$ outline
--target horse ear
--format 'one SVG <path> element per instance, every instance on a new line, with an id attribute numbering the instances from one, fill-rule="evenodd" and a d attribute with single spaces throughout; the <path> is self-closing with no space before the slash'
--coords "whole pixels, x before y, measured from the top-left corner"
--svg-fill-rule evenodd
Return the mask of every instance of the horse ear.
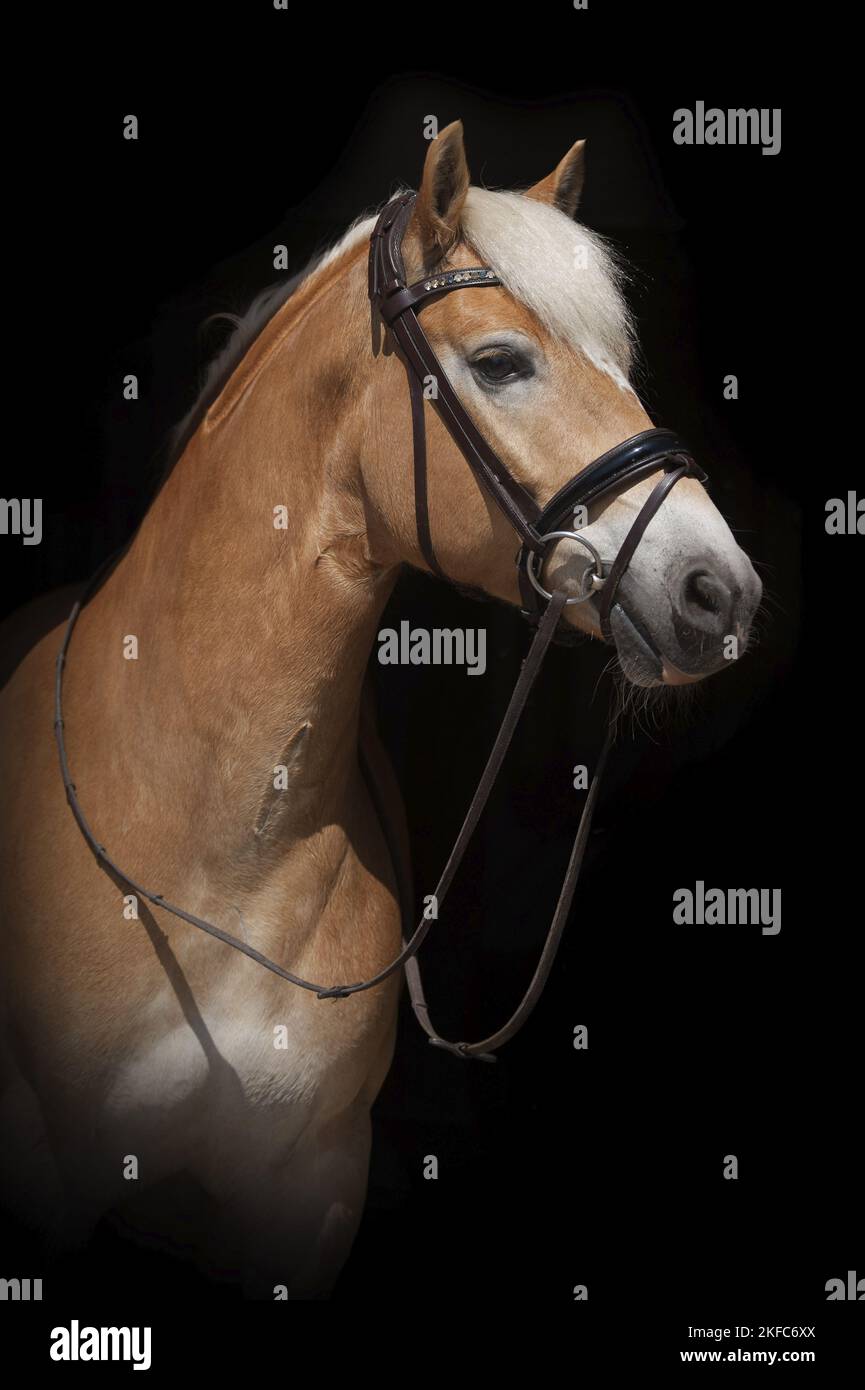
<path id="1" fill-rule="evenodd" d="M 431 143 L 425 160 L 423 176 L 416 202 L 414 220 L 421 243 L 425 264 L 432 264 L 442 259 L 458 239 L 460 216 L 470 182 L 470 177 L 464 149 L 462 122 L 455 121 L 444 129 Z"/>
<path id="2" fill-rule="evenodd" d="M 525 196 L 530 197 L 554 207 L 563 212 L 569 217 L 573 217 L 578 207 L 585 175 L 585 140 L 580 140 L 573 145 L 551 174 L 525 192 Z"/>

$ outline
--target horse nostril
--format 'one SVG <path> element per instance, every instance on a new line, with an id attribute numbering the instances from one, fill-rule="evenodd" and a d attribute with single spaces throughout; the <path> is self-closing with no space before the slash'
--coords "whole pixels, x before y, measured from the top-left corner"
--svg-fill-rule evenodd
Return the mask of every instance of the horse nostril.
<path id="1" fill-rule="evenodd" d="M 706 613 L 720 615 L 724 606 L 724 600 L 730 598 L 725 586 L 710 574 L 703 572 L 694 572 L 685 580 L 684 597 L 686 605 L 699 609 L 703 609 Z"/>
<path id="2" fill-rule="evenodd" d="M 673 601 L 673 621 L 679 643 L 684 651 L 702 651 L 707 640 L 713 644 L 731 629 L 734 597 L 730 587 L 716 572 L 701 567 L 689 569 L 681 578 L 677 595 Z"/>

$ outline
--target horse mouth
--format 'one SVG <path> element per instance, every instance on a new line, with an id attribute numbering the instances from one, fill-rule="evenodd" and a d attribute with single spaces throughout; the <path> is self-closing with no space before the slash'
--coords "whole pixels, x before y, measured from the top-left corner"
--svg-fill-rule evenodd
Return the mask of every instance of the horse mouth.
<path id="1" fill-rule="evenodd" d="M 610 624 L 620 665 L 625 676 L 632 684 L 645 688 L 658 686 L 679 687 L 700 682 L 706 673 L 688 673 L 681 670 L 660 652 L 648 630 L 637 616 L 625 610 L 621 604 L 616 604 L 611 611 Z"/>
<path id="2" fill-rule="evenodd" d="M 625 676 L 632 684 L 642 687 L 658 686 L 664 683 L 664 663 L 661 655 L 645 628 L 635 616 L 626 612 L 620 603 L 615 603 L 610 614 L 610 624 L 620 665 Z"/>

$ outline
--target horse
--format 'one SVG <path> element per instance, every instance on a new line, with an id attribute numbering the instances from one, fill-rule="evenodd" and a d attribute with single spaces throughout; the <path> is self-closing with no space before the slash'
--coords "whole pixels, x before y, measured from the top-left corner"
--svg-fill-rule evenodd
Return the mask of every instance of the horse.
<path id="1" fill-rule="evenodd" d="M 364 679 L 382 613 L 403 565 L 430 568 L 417 528 L 404 362 L 368 304 L 367 247 L 375 219 L 364 217 L 292 283 L 256 302 L 182 430 L 176 458 L 129 546 L 80 611 L 64 680 L 64 736 L 78 795 L 114 857 L 143 882 L 304 978 L 362 980 L 384 969 L 401 949 L 397 867 L 409 850 L 399 792 L 376 730 Z M 388 1071 L 395 1044 L 400 974 L 337 1003 L 321 1002 L 131 893 L 95 861 L 68 807 L 52 737 L 54 665 L 63 630 L 55 626 L 25 656 L 0 694 L 0 773 L 8 828 L 0 846 L 5 958 L 1 1058 L 4 1199 L 58 1242 L 83 1243 L 104 1214 L 142 1206 L 145 1229 L 171 1239 L 171 1183 L 182 1175 L 207 1194 L 208 1216 L 191 1244 L 204 1269 L 230 1271 L 250 1297 L 326 1298 L 348 1256 L 364 1207 L 371 1139 L 370 1109 Z M 541 505 L 600 454 L 652 425 L 630 381 L 635 337 L 613 252 L 575 218 L 584 178 L 585 142 L 577 142 L 548 176 L 522 192 L 472 186 L 459 121 L 431 140 L 402 248 L 410 279 L 485 264 L 497 281 L 431 300 L 423 326 L 465 410 L 520 484 Z M 648 527 L 621 586 L 611 633 L 623 677 L 638 687 L 687 686 L 729 666 L 724 641 L 733 633 L 745 650 L 761 591 L 756 572 L 696 477 L 683 477 Z M 428 523 L 440 569 L 456 584 L 519 605 L 512 527 L 476 481 L 430 402 L 425 402 Z M 617 554 L 660 471 L 593 505 L 580 533 L 602 555 Z M 586 551 L 566 535 L 548 550 L 540 573 L 544 586 L 582 598 Z M 596 601 L 563 606 L 562 626 L 601 639 Z M 360 757 L 373 771 L 393 834 L 386 837 Z"/>

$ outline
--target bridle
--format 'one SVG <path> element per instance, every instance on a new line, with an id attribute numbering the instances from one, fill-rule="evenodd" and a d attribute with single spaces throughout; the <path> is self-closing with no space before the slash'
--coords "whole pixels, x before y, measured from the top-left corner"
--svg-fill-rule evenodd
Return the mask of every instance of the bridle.
<path id="1" fill-rule="evenodd" d="M 369 295 L 374 311 L 392 334 L 407 371 L 411 401 L 417 531 L 422 553 L 432 572 L 446 579 L 433 550 L 427 501 L 424 379 L 434 378 L 437 391 L 432 403 L 484 491 L 500 508 L 521 540 L 517 561 L 524 614 L 536 630 L 476 792 L 433 895 L 435 914 L 428 908 L 394 960 L 366 981 L 326 986 L 301 978 L 224 930 L 175 905 L 140 884 L 117 865 L 91 829 L 78 800 L 65 747 L 62 695 L 63 675 L 72 634 L 81 609 L 103 576 L 100 570 L 70 614 L 55 668 L 55 734 L 66 797 L 82 835 L 102 868 L 143 899 L 233 947 L 273 973 L 320 999 L 340 999 L 375 988 L 404 966 L 414 1011 L 431 1044 L 460 1056 L 495 1061 L 494 1050 L 515 1035 L 533 1009 L 544 988 L 566 924 L 582 864 L 611 738 L 608 733 L 592 778 L 554 915 L 532 980 L 511 1018 L 492 1034 L 476 1043 L 450 1042 L 439 1035 L 431 1021 L 423 990 L 417 954 L 436 919 L 493 787 L 525 704 L 566 605 L 599 596 L 599 617 L 604 638 L 611 642 L 610 616 L 622 578 L 651 519 L 676 483 L 687 474 L 703 482 L 706 477 L 678 437 L 669 430 L 650 429 L 630 438 L 596 459 L 541 508 L 511 473 L 476 426 L 455 393 L 418 319 L 423 304 L 458 289 L 499 286 L 503 283 L 488 266 L 438 271 L 407 286 L 401 246 L 417 195 L 405 192 L 390 201 L 380 215 L 370 238 Z M 566 526 L 576 507 L 598 501 L 660 469 L 664 472 L 643 506 L 609 567 L 589 540 Z M 567 537 L 583 546 L 593 561 L 576 596 L 543 589 L 540 577 L 549 544 Z M 369 787 L 388 835 L 377 787 Z"/>
<path id="2" fill-rule="evenodd" d="M 599 457 L 562 487 L 542 509 L 484 438 L 456 394 L 421 325 L 418 314 L 425 304 L 455 290 L 502 286 L 502 280 L 487 266 L 435 272 L 407 287 L 401 246 L 417 198 L 413 192 L 396 196 L 382 211 L 370 238 L 368 296 L 397 343 L 407 371 L 412 413 L 416 523 L 421 551 L 432 572 L 446 579 L 435 555 L 431 537 L 427 498 L 424 385 L 431 377 L 436 386 L 432 404 L 484 491 L 496 504 L 522 540 L 517 560 L 523 612 L 535 626 L 552 595 L 541 586 L 539 576 L 550 543 L 566 537 L 579 543 L 591 555 L 595 570 L 585 572 L 581 594 L 566 598 L 567 605 L 583 602 L 600 592 L 599 619 L 604 639 L 612 642 L 610 615 L 622 578 L 648 525 L 675 484 L 687 474 L 705 482 L 706 476 L 677 435 L 666 429 L 648 429 L 628 439 Z M 639 512 L 608 571 L 593 544 L 567 526 L 577 506 L 587 506 L 661 469 L 665 472 Z"/>

